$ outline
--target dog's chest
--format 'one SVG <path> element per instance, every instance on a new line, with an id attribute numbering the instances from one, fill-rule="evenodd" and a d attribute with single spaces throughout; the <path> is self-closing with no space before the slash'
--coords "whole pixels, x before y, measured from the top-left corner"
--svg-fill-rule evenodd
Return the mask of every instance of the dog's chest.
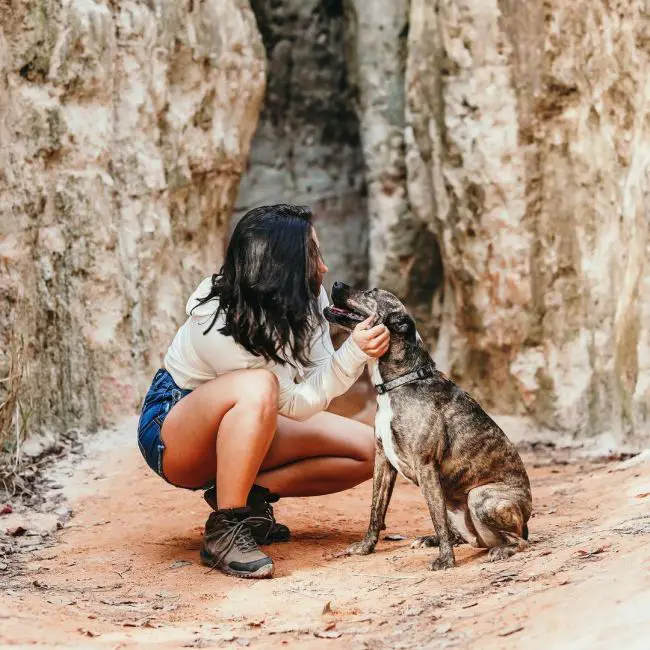
<path id="1" fill-rule="evenodd" d="M 385 394 L 377 396 L 377 410 L 375 420 L 375 435 L 381 441 L 383 449 L 387 459 L 390 463 L 398 472 L 404 476 L 395 448 L 392 429 L 393 412 L 389 394 Z M 371 362 L 370 367 L 372 380 L 375 385 L 383 382 L 379 371 L 377 362 Z"/>

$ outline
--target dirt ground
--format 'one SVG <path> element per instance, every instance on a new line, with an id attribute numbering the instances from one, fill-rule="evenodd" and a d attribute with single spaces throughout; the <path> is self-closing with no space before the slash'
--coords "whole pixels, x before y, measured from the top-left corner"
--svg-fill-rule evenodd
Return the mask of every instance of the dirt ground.
<path id="1" fill-rule="evenodd" d="M 402 535 L 404 540 L 380 542 L 375 555 L 330 560 L 330 556 L 361 537 L 367 524 L 371 482 L 346 493 L 308 500 L 284 499 L 276 506 L 276 516 L 293 530 L 292 542 L 267 547 L 277 566 L 273 580 L 243 581 L 208 570 L 198 563 L 198 550 L 207 508 L 199 494 L 171 488 L 148 470 L 137 450 L 133 418 L 118 428 L 93 437 L 80 464 L 61 463 L 50 472 L 51 489 L 68 499 L 73 515 L 59 505 L 49 516 L 58 516 L 62 527 L 53 537 L 39 534 L 37 516 L 15 505 L 13 514 L 0 516 L 0 531 L 21 525 L 27 530 L 14 540 L 16 553 L 0 558 L 0 643 L 1 647 L 175 648 L 188 647 L 413 648 L 548 649 L 647 648 L 650 625 L 650 457 L 646 453 L 626 461 L 567 461 L 568 454 L 543 447 L 523 454 L 533 484 L 534 516 L 529 523 L 531 549 L 503 562 L 489 563 L 485 552 L 466 546 L 456 548 L 457 568 L 444 572 L 429 572 L 428 563 L 437 550 L 410 550 L 410 539 L 432 530 L 426 507 L 418 489 L 399 478 L 389 513 L 385 534 Z"/>

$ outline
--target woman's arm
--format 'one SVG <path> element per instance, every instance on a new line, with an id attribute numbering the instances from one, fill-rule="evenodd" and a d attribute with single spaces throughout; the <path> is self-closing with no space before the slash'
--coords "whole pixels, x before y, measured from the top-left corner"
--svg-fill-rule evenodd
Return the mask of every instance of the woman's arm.
<path id="1" fill-rule="evenodd" d="M 275 365 L 269 368 L 279 378 L 279 413 L 292 419 L 303 420 L 327 408 L 332 399 L 346 392 L 360 375 L 370 356 L 364 353 L 350 335 L 344 344 L 335 352 L 328 332 L 326 328 L 311 345 L 310 357 L 314 365 L 308 368 L 301 383 L 295 384 L 293 376 L 294 372 L 290 367 Z"/>
<path id="2" fill-rule="evenodd" d="M 288 365 L 275 364 L 253 355 L 231 338 L 220 333 L 216 327 L 204 336 L 201 329 L 194 327 L 192 331 L 194 349 L 202 361 L 210 367 L 216 375 L 240 368 L 265 368 L 274 373 L 279 380 L 279 413 L 294 420 L 304 420 L 327 408 L 332 399 L 346 392 L 360 375 L 366 362 L 371 356 L 365 353 L 351 335 L 338 350 L 334 351 L 327 324 L 323 323 L 316 331 L 310 345 L 309 356 L 313 365 L 305 369 L 303 382 L 295 383 L 296 369 Z M 387 344 L 388 334 L 381 334 L 382 325 L 370 330 L 354 332 L 362 346 L 366 346 L 372 356 L 383 338 Z M 320 310 L 328 305 L 327 295 L 323 290 L 319 303 Z"/>

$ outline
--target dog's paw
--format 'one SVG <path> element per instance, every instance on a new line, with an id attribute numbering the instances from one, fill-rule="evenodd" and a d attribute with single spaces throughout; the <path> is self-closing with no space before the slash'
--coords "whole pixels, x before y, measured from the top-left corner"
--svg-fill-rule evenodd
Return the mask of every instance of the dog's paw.
<path id="1" fill-rule="evenodd" d="M 439 557 L 432 561 L 430 565 L 430 570 L 436 571 L 453 568 L 455 565 L 455 561 L 453 557 Z"/>
<path id="2" fill-rule="evenodd" d="M 439 541 L 438 537 L 434 535 L 424 536 L 416 538 L 411 544 L 409 548 L 415 549 L 436 547 L 439 546 Z"/>
<path id="3" fill-rule="evenodd" d="M 375 545 L 363 539 L 362 541 L 354 543 L 344 550 L 338 553 L 336 553 L 334 557 L 345 557 L 353 555 L 366 555 L 371 554 L 374 550 Z"/>
<path id="4" fill-rule="evenodd" d="M 504 560 L 511 557 L 515 554 L 516 550 L 513 546 L 498 546 L 489 549 L 488 556 L 488 560 L 491 562 L 502 560 Z"/>

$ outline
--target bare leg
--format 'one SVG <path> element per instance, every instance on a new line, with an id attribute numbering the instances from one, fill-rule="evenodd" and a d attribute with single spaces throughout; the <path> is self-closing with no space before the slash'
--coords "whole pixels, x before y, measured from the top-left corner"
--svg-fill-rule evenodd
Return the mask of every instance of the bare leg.
<path id="1" fill-rule="evenodd" d="M 187 487 L 200 487 L 217 478 L 217 492 L 220 508 L 240 507 L 244 505 L 253 482 L 268 488 L 281 496 L 308 496 L 332 493 L 349 488 L 371 478 L 374 458 L 374 434 L 370 426 L 330 413 L 320 413 L 303 422 L 294 421 L 276 414 L 277 386 L 274 376 L 263 370 L 243 370 L 229 373 L 204 384 L 185 397 L 173 407 L 164 422 L 162 436 L 166 448 L 163 454 L 163 470 L 168 480 L 177 485 Z"/>
<path id="2" fill-rule="evenodd" d="M 369 527 L 363 540 L 352 545 L 348 549 L 336 555 L 341 556 L 356 554 L 365 555 L 373 552 L 379 537 L 379 533 L 383 526 L 387 510 L 395 483 L 397 472 L 387 460 L 381 445 L 377 444 L 376 449 L 375 464 L 373 482 L 373 494 Z"/>
<path id="3" fill-rule="evenodd" d="M 333 493 L 348 489 L 372 477 L 374 458 L 374 436 L 372 428 L 364 424 L 324 411 L 303 422 L 293 421 L 280 416 L 278 420 L 278 429 L 262 465 L 261 471 L 255 482 L 284 497 L 312 496 Z"/>
<path id="4" fill-rule="evenodd" d="M 248 494 L 275 434 L 277 421 L 277 379 L 269 371 L 258 369 L 235 371 L 205 383 L 177 403 L 166 417 L 161 434 L 165 447 L 163 455 L 163 472 L 170 482 L 183 487 L 199 487 L 214 479 L 216 474 L 219 508 L 245 507 Z"/>

